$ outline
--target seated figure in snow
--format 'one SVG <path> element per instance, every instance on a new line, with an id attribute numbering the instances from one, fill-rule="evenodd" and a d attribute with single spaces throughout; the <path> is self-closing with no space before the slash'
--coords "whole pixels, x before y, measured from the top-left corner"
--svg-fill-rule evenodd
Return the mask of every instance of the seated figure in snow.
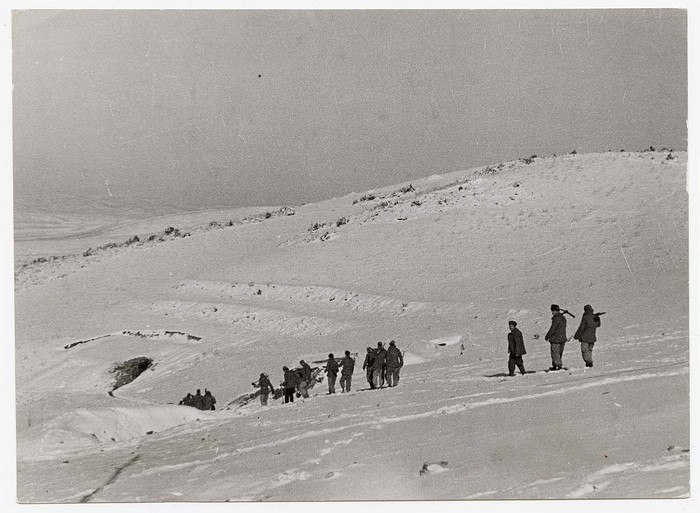
<path id="1" fill-rule="evenodd" d="M 216 399 L 214 397 L 209 390 L 205 388 L 205 393 L 203 397 L 203 409 L 206 410 L 215 410 Z"/>

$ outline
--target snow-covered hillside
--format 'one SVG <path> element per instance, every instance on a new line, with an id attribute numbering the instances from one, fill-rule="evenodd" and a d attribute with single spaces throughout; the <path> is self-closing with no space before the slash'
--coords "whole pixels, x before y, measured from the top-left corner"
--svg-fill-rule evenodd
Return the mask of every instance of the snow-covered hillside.
<path id="1" fill-rule="evenodd" d="M 19 501 L 39 502 L 529 498 L 675 497 L 689 494 L 688 305 L 688 204 L 685 186 L 686 152 L 650 151 L 539 157 L 447 174 L 289 209 L 248 209 L 75 228 L 53 245 L 74 255 L 50 259 L 53 240 L 35 226 L 20 242 L 27 259 L 16 268 L 16 350 Z M 369 392 L 360 364 L 356 366 L 352 393 L 327 396 L 325 380 L 311 390 L 311 397 L 286 406 L 278 399 L 264 409 L 255 401 L 239 407 L 235 400 L 250 391 L 261 371 L 280 383 L 283 366 L 353 351 L 361 365 L 366 346 L 393 339 L 406 354 L 399 387 Z M 551 302 L 572 311 L 567 333 L 573 336 L 585 303 L 605 312 L 594 352 L 595 367 L 585 369 L 577 341 L 566 344 L 563 372 L 549 372 L 549 344 L 542 339 L 549 325 Z M 508 323 L 516 319 L 526 341 L 525 367 L 535 373 L 506 378 Z M 112 393 L 114 365 L 144 355 L 154 364 L 136 379 Z M 202 412 L 176 403 L 196 388 L 211 390 L 217 399 L 217 412 Z M 86 252 L 112 239 L 116 244 Z M 49 260 L 30 263 L 37 254 Z"/>

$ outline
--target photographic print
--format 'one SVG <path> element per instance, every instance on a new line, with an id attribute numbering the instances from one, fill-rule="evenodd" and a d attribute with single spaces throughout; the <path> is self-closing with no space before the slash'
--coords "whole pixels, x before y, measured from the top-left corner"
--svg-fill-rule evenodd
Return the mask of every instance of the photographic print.
<path id="1" fill-rule="evenodd" d="M 687 14 L 684 9 L 503 10 L 13 10 L 11 17 L 17 502 L 21 503 L 268 502 L 686 498 L 690 496 L 688 115 Z"/>

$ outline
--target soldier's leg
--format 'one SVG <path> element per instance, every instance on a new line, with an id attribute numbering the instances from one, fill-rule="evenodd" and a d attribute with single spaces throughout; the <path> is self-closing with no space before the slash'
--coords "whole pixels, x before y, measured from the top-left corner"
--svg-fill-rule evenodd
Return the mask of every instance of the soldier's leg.
<path id="1" fill-rule="evenodd" d="M 582 356 L 586 366 L 592 366 L 593 363 L 592 358 L 592 346 L 594 345 L 585 342 L 581 342 L 581 348 Z"/>
<path id="2" fill-rule="evenodd" d="M 523 376 L 526 372 L 524 367 L 524 363 L 522 357 L 518 357 L 515 362 L 518 368 Z"/>
<path id="3" fill-rule="evenodd" d="M 561 344 L 550 344 L 550 353 L 552 361 L 552 367 L 556 369 L 561 367 L 562 362 L 561 361 Z"/>
<path id="4" fill-rule="evenodd" d="M 268 398 L 268 393 L 262 393 L 261 391 L 260 397 L 261 405 L 266 407 Z"/>
<path id="5" fill-rule="evenodd" d="M 351 386 L 352 376 L 348 375 L 347 377 L 346 375 L 346 392 L 350 392 L 351 388 Z"/>
<path id="6" fill-rule="evenodd" d="M 299 392 L 303 398 L 307 398 L 309 397 L 308 390 L 308 382 L 306 381 L 301 381 L 298 388 Z"/>
<path id="7" fill-rule="evenodd" d="M 559 344 L 559 367 L 561 368 L 563 365 L 562 361 L 563 359 L 563 354 L 565 346 L 565 343 L 561 343 L 563 344 Z"/>
<path id="8" fill-rule="evenodd" d="M 386 375 L 385 377 L 386 383 L 388 387 L 392 387 L 393 385 L 393 369 L 391 368 L 387 368 L 386 371 Z"/>
<path id="9" fill-rule="evenodd" d="M 346 375 L 341 375 L 340 382 L 341 390 L 344 394 L 345 390 Z"/>
<path id="10" fill-rule="evenodd" d="M 394 371 L 394 386 L 397 386 L 399 382 L 400 374 L 400 367 L 397 367 Z"/>
<path id="11" fill-rule="evenodd" d="M 511 355 L 509 356 L 508 365 L 508 371 L 510 376 L 514 375 L 515 366 L 516 366 L 514 357 Z"/>
<path id="12" fill-rule="evenodd" d="M 382 370 L 380 367 L 379 369 L 375 369 L 373 375 L 373 383 L 375 388 L 379 388 L 384 385 L 383 384 L 382 375 Z"/>

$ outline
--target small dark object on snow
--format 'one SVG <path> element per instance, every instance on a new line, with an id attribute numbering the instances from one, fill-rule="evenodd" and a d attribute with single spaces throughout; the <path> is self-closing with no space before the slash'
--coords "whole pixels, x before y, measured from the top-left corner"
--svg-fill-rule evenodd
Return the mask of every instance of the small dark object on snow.
<path id="1" fill-rule="evenodd" d="M 448 463 L 447 461 L 443 461 L 439 462 L 429 463 L 424 463 L 419 473 L 420 476 L 423 476 L 427 474 L 434 473 L 441 473 L 447 471 Z"/>
<path id="2" fill-rule="evenodd" d="M 147 431 L 146 434 L 147 435 L 151 435 L 155 432 L 152 430 L 151 431 Z"/>

